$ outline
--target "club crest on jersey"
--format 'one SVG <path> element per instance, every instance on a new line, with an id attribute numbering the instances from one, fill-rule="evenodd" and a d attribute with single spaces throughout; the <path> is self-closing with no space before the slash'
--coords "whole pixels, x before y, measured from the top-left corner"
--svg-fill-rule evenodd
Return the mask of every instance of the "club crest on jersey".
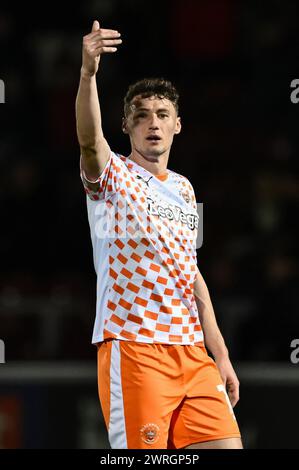
<path id="1" fill-rule="evenodd" d="M 160 431 L 160 429 L 156 424 L 152 423 L 148 423 L 143 426 L 140 430 L 141 438 L 146 444 L 152 444 L 156 443 L 159 437 Z"/>
<path id="2" fill-rule="evenodd" d="M 188 192 L 185 191 L 185 192 L 180 191 L 180 195 L 183 197 L 187 204 L 189 204 L 190 200 L 190 198 Z"/>

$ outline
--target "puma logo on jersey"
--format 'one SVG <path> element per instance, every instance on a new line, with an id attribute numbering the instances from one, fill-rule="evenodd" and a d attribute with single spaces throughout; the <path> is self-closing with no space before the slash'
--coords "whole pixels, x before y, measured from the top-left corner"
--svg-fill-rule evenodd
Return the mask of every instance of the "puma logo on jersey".
<path id="1" fill-rule="evenodd" d="M 146 180 L 140 175 L 135 176 L 137 177 L 135 178 L 140 179 L 145 183 L 146 183 L 146 184 L 149 188 L 149 182 L 153 176 L 152 176 L 148 178 L 150 179 Z"/>

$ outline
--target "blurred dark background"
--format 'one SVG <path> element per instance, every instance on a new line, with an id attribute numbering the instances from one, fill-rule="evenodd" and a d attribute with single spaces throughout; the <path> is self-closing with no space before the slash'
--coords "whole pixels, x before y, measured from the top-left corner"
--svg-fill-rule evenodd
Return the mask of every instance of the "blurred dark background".
<path id="1" fill-rule="evenodd" d="M 298 77 L 299 51 L 296 1 L 172 0 L 146 2 L 134 0 L 87 0 L 68 7 L 57 1 L 41 4 L 27 2 L 14 7 L 0 3 L 0 78 L 5 82 L 5 103 L 0 105 L 0 201 L 2 214 L 0 256 L 0 338 L 5 341 L 7 365 L 0 365 L 0 372 L 12 362 L 79 361 L 96 361 L 95 347 L 90 344 L 95 311 L 95 277 L 84 190 L 79 175 L 79 148 L 76 135 L 75 100 L 79 82 L 82 37 L 90 31 L 94 18 L 104 27 L 120 30 L 123 42 L 117 53 L 102 57 L 98 81 L 104 132 L 113 150 L 128 156 L 130 150 L 128 138 L 121 133 L 123 98 L 130 83 L 147 76 L 161 76 L 174 82 L 180 93 L 180 113 L 184 130 L 175 138 L 168 167 L 190 179 L 199 201 L 204 203 L 204 224 L 203 245 L 198 251 L 198 265 L 208 285 L 218 321 L 234 362 L 242 364 L 256 362 L 290 364 L 290 340 L 299 337 L 299 321 L 297 304 L 298 276 L 298 226 L 297 219 L 299 194 L 298 167 L 298 106 L 290 101 L 291 81 Z"/>

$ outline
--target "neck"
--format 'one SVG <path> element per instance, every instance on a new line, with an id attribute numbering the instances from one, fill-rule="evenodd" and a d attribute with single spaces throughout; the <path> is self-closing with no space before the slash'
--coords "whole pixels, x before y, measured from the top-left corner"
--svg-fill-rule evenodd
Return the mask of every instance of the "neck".
<path id="1" fill-rule="evenodd" d="M 164 175 L 167 171 L 167 165 L 169 156 L 169 152 L 167 155 L 166 153 L 159 156 L 146 156 L 144 155 L 136 149 L 132 149 L 130 156 L 128 158 L 144 168 L 148 171 L 154 175 Z"/>

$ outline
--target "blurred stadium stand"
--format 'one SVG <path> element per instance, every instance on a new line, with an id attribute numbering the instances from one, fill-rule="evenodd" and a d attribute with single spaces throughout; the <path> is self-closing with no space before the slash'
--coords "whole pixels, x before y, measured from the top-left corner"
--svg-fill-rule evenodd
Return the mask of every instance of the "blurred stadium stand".
<path id="1" fill-rule="evenodd" d="M 106 429 L 98 400 L 96 370 L 95 364 L 80 362 L 58 362 L 34 364 L 18 363 L 6 366 L 0 376 L 0 448 L 67 449 L 109 449 Z M 299 408 L 295 406 L 299 391 L 299 371 L 292 365 L 286 366 L 279 363 L 248 363 L 236 364 L 236 370 L 241 381 L 241 399 L 235 410 L 241 431 L 244 445 L 248 449 L 298 449 L 297 425 L 299 417 Z"/>
<path id="2" fill-rule="evenodd" d="M 188 177 L 193 185 L 199 202 L 204 202 L 204 224 L 203 245 L 198 251 L 198 266 L 207 282 L 218 320 L 233 361 L 244 378 L 238 410 L 249 447 L 280 447 L 287 444 L 282 428 L 285 421 L 290 427 L 298 393 L 298 366 L 290 364 L 290 341 L 299 337 L 298 296 L 298 226 L 297 218 L 299 194 L 298 169 L 298 106 L 290 102 L 290 81 L 298 77 L 298 37 L 296 1 L 172 0 L 144 2 L 135 0 L 86 0 L 71 11 L 55 1 L 45 4 L 42 12 L 30 1 L 16 6 L 0 5 L 0 77 L 5 83 L 5 104 L 0 104 L 0 200 L 2 217 L 0 255 L 0 338 L 5 341 L 7 365 L 0 364 L 0 446 L 51 447 L 105 447 L 106 439 L 101 423 L 95 377 L 95 347 L 90 344 L 95 310 L 95 280 L 84 193 L 79 176 L 79 150 L 76 137 L 74 104 L 79 80 L 82 36 L 89 32 L 93 18 L 101 19 L 103 27 L 117 28 L 123 35 L 123 44 L 116 55 L 104 57 L 98 79 L 105 134 L 113 150 L 129 154 L 129 142 L 121 132 L 122 100 L 129 83 L 146 76 L 165 76 L 176 84 L 181 94 L 182 135 L 176 136 L 168 167 Z M 260 371 L 270 371 L 277 380 L 265 382 L 259 379 Z M 68 380 L 56 379 L 66 362 Z M 13 429 L 7 438 L 7 415 Z M 278 413 L 277 404 L 283 395 L 283 409 Z M 41 377 L 31 378 L 34 371 L 40 371 Z M 18 371 L 23 371 L 23 382 L 18 378 Z M 292 435 L 288 428 L 288 443 Z"/>

